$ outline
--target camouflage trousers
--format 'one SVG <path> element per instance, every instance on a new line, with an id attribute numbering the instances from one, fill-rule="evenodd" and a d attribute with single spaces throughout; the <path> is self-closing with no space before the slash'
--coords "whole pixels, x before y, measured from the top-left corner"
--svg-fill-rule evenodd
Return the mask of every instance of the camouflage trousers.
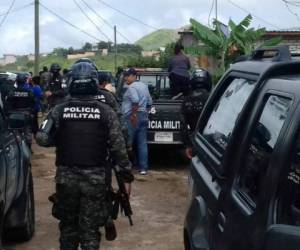
<path id="1" fill-rule="evenodd" d="M 58 201 L 53 207 L 53 216 L 60 220 L 59 226 L 60 232 L 60 250 L 77 250 L 80 244 L 81 250 L 99 250 L 101 235 L 98 229 L 106 223 L 108 215 L 108 209 L 106 193 L 106 187 L 103 173 L 97 173 L 93 170 L 90 171 L 70 168 L 62 167 L 58 167 L 56 179 L 56 190 Z"/>

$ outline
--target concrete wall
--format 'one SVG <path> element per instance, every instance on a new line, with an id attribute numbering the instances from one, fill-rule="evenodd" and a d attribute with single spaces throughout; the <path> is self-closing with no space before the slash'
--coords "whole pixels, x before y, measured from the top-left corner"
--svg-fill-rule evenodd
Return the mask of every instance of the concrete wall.
<path id="1" fill-rule="evenodd" d="M 102 57 L 103 56 L 107 56 L 108 54 L 108 49 L 102 49 L 101 52 Z"/>
<path id="2" fill-rule="evenodd" d="M 78 59 L 87 57 L 91 57 L 95 56 L 96 53 L 94 52 L 84 52 L 86 53 L 76 54 L 67 55 L 67 59 L 70 60 L 74 59 Z"/>

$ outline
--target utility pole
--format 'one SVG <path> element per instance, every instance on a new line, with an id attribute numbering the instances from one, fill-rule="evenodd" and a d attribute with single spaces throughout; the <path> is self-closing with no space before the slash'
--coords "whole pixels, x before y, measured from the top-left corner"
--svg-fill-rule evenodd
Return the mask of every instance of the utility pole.
<path id="1" fill-rule="evenodd" d="M 114 57 L 115 65 L 115 72 L 117 72 L 117 29 L 115 24 L 114 29 L 114 38 L 115 52 L 115 59 Z"/>
<path id="2" fill-rule="evenodd" d="M 39 0 L 35 0 L 35 58 L 34 71 L 34 75 L 38 75 L 39 73 L 39 48 L 40 50 L 39 45 L 40 45 L 39 42 L 40 38 L 39 37 Z"/>
<path id="3" fill-rule="evenodd" d="M 218 19 L 218 0 L 215 0 L 215 20 L 217 23 Z"/>

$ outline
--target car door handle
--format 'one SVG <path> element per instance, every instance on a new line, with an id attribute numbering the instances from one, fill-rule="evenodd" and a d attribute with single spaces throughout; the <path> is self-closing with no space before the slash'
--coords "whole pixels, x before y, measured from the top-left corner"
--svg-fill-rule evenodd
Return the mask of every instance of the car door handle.
<path id="1" fill-rule="evenodd" d="M 226 217 L 223 212 L 220 212 L 218 216 L 217 221 L 218 225 L 217 225 L 221 233 L 223 233 L 225 228 L 226 222 Z"/>

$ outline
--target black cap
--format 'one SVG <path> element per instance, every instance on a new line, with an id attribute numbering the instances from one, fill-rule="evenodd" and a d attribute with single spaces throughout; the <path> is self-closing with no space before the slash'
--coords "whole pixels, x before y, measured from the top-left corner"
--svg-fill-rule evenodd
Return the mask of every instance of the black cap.
<path id="1" fill-rule="evenodd" d="M 124 76 L 137 75 L 137 71 L 133 68 L 131 68 L 127 70 L 124 74 Z"/>

